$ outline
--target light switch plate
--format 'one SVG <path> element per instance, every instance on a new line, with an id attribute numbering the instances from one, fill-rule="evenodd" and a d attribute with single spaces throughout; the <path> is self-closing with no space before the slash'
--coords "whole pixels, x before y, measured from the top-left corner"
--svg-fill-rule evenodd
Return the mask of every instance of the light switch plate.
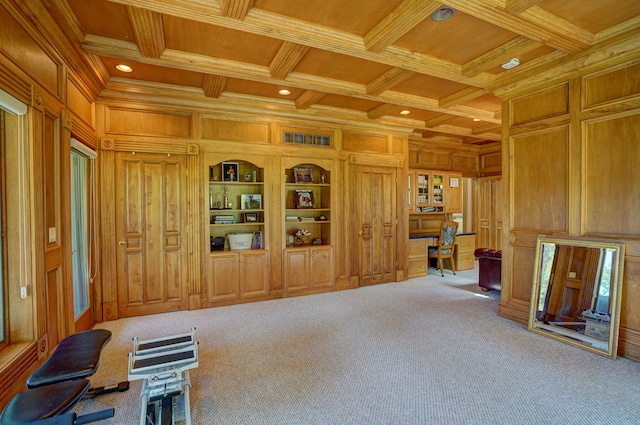
<path id="1" fill-rule="evenodd" d="M 569 272 L 568 277 L 571 279 L 575 279 L 576 277 L 576 272 Z"/>
<path id="2" fill-rule="evenodd" d="M 51 243 L 56 242 L 57 237 L 56 232 L 56 228 L 54 227 L 50 227 L 48 230 L 49 234 L 48 238 L 48 242 Z"/>

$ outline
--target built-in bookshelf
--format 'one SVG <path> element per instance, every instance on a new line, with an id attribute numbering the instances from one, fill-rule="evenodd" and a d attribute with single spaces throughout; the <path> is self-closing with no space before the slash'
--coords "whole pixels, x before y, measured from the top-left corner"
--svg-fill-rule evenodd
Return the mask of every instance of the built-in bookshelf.
<path id="1" fill-rule="evenodd" d="M 208 203 L 208 217 L 210 232 L 212 252 L 229 249 L 228 235 L 232 233 L 254 233 L 252 249 L 263 249 L 265 245 L 264 237 L 265 211 L 264 170 L 247 161 L 226 161 L 209 166 L 209 180 L 207 197 Z M 216 237 L 219 242 L 221 237 L 226 239 L 223 247 L 215 243 Z"/>

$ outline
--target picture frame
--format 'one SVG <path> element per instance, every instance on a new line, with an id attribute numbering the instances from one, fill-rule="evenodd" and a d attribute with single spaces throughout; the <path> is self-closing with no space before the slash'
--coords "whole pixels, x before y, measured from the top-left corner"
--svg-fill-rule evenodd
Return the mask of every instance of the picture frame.
<path id="1" fill-rule="evenodd" d="M 295 207 L 299 209 L 303 209 L 314 208 L 314 195 L 312 190 L 309 189 L 305 190 L 295 190 Z"/>
<path id="2" fill-rule="evenodd" d="M 242 210 L 255 210 L 262 209 L 262 194 L 240 194 L 240 205 Z"/>
<path id="3" fill-rule="evenodd" d="M 222 180 L 230 182 L 237 182 L 239 177 L 239 166 L 237 162 L 222 162 Z"/>
<path id="4" fill-rule="evenodd" d="M 294 182 L 297 183 L 313 183 L 313 173 L 311 168 L 294 168 Z"/>
<path id="5" fill-rule="evenodd" d="M 247 223 L 254 223 L 258 222 L 258 213 L 244 213 L 244 222 Z"/>

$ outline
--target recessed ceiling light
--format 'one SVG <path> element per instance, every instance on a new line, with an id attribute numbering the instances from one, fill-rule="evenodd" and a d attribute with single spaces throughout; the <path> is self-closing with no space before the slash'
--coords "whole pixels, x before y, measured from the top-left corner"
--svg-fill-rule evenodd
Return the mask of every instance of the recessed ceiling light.
<path id="1" fill-rule="evenodd" d="M 411 113 L 411 111 L 407 110 L 404 110 L 400 111 L 400 114 L 405 115 L 407 115 Z"/>
<path id="2" fill-rule="evenodd" d="M 510 69 L 517 67 L 520 63 L 519 59 L 518 58 L 514 58 L 505 62 L 501 65 L 502 68 L 507 70 Z"/>
<path id="3" fill-rule="evenodd" d="M 483 121 L 479 118 L 473 118 L 474 123 L 475 122 L 478 122 Z"/>
<path id="4" fill-rule="evenodd" d="M 447 20 L 451 18 L 455 13 L 455 9 L 451 7 L 446 6 L 442 6 L 444 7 L 439 8 L 433 12 L 430 16 L 433 21 L 438 22 L 442 22 Z"/>
<path id="5" fill-rule="evenodd" d="M 285 89 L 281 89 L 280 91 L 279 89 L 279 94 L 285 96 L 289 95 L 292 93 L 289 90 Z"/>
<path id="6" fill-rule="evenodd" d="M 133 72 L 133 68 L 132 68 L 128 65 L 122 63 L 118 65 L 116 65 L 116 69 L 119 71 L 126 72 Z"/>

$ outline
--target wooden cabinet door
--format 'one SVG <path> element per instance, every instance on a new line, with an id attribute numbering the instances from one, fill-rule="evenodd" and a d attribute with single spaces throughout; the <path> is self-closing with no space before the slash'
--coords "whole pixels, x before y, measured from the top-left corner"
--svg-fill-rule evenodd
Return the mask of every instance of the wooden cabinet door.
<path id="1" fill-rule="evenodd" d="M 354 210 L 358 212 L 359 245 L 360 285 L 368 285 L 395 281 L 396 213 L 396 170 L 391 168 L 362 166 L 357 169 L 357 185 L 359 192 Z"/>
<path id="2" fill-rule="evenodd" d="M 285 292 L 290 291 L 294 291 L 305 290 L 309 288 L 309 268 L 308 264 L 309 260 L 309 249 L 306 248 L 285 249 L 284 264 L 284 285 L 283 289 Z"/>
<path id="3" fill-rule="evenodd" d="M 212 302 L 238 299 L 240 295 L 238 282 L 240 277 L 239 268 L 239 258 L 237 253 L 230 252 L 212 254 L 208 256 L 207 291 L 207 295 L 208 301 Z"/>
<path id="4" fill-rule="evenodd" d="M 135 154 L 121 152 L 116 154 L 116 232 L 118 243 L 116 249 L 118 299 L 118 315 L 124 317 L 187 309 L 188 303 L 187 270 L 185 266 L 188 262 L 186 253 L 181 244 L 186 231 L 186 161 L 183 155 Z"/>
<path id="5" fill-rule="evenodd" d="M 239 259 L 240 271 L 239 275 L 240 297 L 245 298 L 259 296 L 264 296 L 269 294 L 268 251 L 260 250 L 254 251 L 244 251 L 239 254 Z"/>
<path id="6" fill-rule="evenodd" d="M 445 176 L 445 191 L 446 213 L 462 213 L 462 176 L 458 173 L 447 173 Z"/>
<path id="7" fill-rule="evenodd" d="M 309 274 L 312 288 L 330 288 L 334 286 L 334 278 L 332 252 L 333 250 L 331 246 L 310 247 L 310 269 Z"/>

